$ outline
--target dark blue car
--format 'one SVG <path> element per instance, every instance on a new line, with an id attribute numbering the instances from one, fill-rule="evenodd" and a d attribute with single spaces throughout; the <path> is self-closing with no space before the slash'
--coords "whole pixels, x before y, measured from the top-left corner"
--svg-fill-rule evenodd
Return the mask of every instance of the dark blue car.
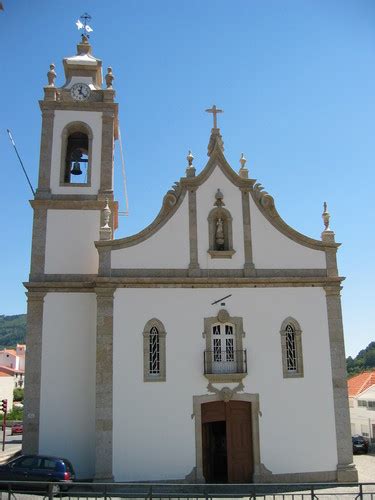
<path id="1" fill-rule="evenodd" d="M 73 467 L 70 461 L 64 458 L 40 455 L 22 455 L 5 464 L 0 466 L 0 481 L 25 481 L 56 482 L 69 484 L 75 479 L 75 475 Z M 55 487 L 55 490 L 60 489 Z"/>

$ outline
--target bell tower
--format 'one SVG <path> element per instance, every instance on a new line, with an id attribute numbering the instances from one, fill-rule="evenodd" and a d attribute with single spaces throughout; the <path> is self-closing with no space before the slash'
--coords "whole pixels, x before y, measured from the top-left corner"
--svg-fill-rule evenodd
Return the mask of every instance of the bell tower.
<path id="1" fill-rule="evenodd" d="M 65 81 L 60 87 L 56 83 L 55 65 L 51 64 L 47 74 L 48 83 L 44 88 L 44 97 L 40 102 L 42 122 L 38 186 L 35 197 L 31 202 L 34 211 L 30 278 L 25 285 L 28 291 L 27 328 L 27 350 L 26 366 L 28 381 L 25 387 L 25 408 L 23 453 L 37 453 L 41 450 L 53 454 L 59 452 L 76 458 L 88 465 L 80 471 L 84 478 L 93 473 L 95 452 L 96 427 L 95 412 L 95 366 L 97 301 L 93 285 L 98 274 L 99 256 L 94 242 L 102 238 L 104 229 L 106 239 L 112 239 L 117 219 L 117 204 L 114 200 L 113 187 L 113 169 L 114 147 L 118 129 L 118 107 L 114 100 L 112 68 L 108 68 L 103 89 L 102 62 L 94 56 L 87 36 L 83 34 L 75 56 L 63 58 Z M 60 391 L 68 391 L 70 400 L 83 398 L 85 406 L 91 409 L 77 427 L 81 429 L 74 439 L 64 434 L 61 422 L 58 444 L 52 444 L 51 436 L 55 431 L 48 423 L 61 417 L 56 411 L 51 418 L 46 418 L 58 403 L 52 394 L 48 395 L 51 377 L 55 386 L 60 384 Z M 60 353 L 50 367 L 51 351 Z M 72 352 L 79 355 L 79 362 L 72 362 Z M 81 445 L 72 447 L 70 443 L 78 440 Z"/>
<path id="2" fill-rule="evenodd" d="M 38 186 L 35 198 L 31 203 L 34 210 L 34 224 L 30 280 L 43 281 L 47 275 L 86 275 L 98 274 L 98 256 L 94 244 L 99 238 L 101 212 L 107 198 L 115 218 L 118 206 L 113 200 L 113 168 L 114 142 L 117 138 L 117 105 L 114 101 L 115 93 L 112 86 L 114 78 L 110 67 L 105 77 L 106 88 L 102 88 L 102 61 L 93 56 L 92 48 L 86 35 L 82 35 L 82 40 L 77 46 L 77 54 L 63 59 L 65 82 L 61 87 L 55 85 L 56 76 L 55 65 L 51 63 L 48 75 L 48 84 L 44 89 L 44 99 L 40 101 L 42 116 L 42 129 Z M 113 215 L 110 222 L 113 235 Z"/>

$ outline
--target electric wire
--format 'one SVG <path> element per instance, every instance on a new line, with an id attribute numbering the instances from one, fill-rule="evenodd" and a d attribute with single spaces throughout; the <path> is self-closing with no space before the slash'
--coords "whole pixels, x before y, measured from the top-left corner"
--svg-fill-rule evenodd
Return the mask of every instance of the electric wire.
<path id="1" fill-rule="evenodd" d="M 120 125 L 118 125 L 118 132 L 119 142 L 121 161 L 122 168 L 123 184 L 125 199 L 125 210 L 124 215 L 127 216 L 129 215 L 129 210 L 128 197 L 127 190 L 126 173 L 124 157 L 123 152 L 122 141 L 121 136 Z"/>
<path id="2" fill-rule="evenodd" d="M 27 173 L 25 169 L 22 161 L 17 149 L 16 145 L 14 141 L 11 133 L 9 129 L 7 129 L 7 132 L 10 140 L 13 146 L 20 163 L 23 171 L 25 175 L 30 188 L 33 194 L 33 196 L 35 196 L 35 192 L 33 188 Z"/>

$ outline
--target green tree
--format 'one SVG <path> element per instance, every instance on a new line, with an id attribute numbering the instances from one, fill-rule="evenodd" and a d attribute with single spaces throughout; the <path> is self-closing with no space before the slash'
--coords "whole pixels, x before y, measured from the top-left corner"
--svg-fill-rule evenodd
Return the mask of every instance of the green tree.
<path id="1" fill-rule="evenodd" d="M 21 402 L 23 402 L 24 396 L 24 389 L 22 388 L 15 388 L 13 392 L 14 401 Z"/>

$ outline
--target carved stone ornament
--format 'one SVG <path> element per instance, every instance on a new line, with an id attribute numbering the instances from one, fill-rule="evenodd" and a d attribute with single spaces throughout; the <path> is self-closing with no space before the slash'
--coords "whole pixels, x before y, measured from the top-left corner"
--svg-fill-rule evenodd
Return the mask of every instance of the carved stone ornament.
<path id="1" fill-rule="evenodd" d="M 212 131 L 209 142 L 208 147 L 208 156 L 212 156 L 210 155 L 212 154 L 216 144 L 217 144 L 219 148 L 223 153 L 224 151 L 224 143 L 222 137 L 220 133 L 220 129 L 217 129 L 213 128 Z"/>
<path id="2" fill-rule="evenodd" d="M 177 202 L 177 200 L 181 192 L 181 186 L 179 182 L 175 182 L 171 189 L 167 191 L 167 192 L 163 199 L 163 203 L 162 210 L 165 211 L 169 211 Z"/>
<path id="3" fill-rule="evenodd" d="M 257 200 L 264 208 L 269 208 L 273 206 L 274 206 L 274 201 L 273 197 L 266 192 L 263 187 L 260 183 L 256 183 L 253 188 L 254 193 Z"/>
<path id="4" fill-rule="evenodd" d="M 52 64 L 50 64 L 50 69 L 47 74 L 48 82 L 48 86 L 54 87 L 55 85 L 56 72 L 55 71 L 55 66 L 52 62 Z"/>
<path id="5" fill-rule="evenodd" d="M 220 250 L 224 250 L 224 242 L 225 242 L 223 225 L 223 221 L 220 217 L 216 222 L 216 234 L 215 236 L 216 248 Z"/>
<path id="6" fill-rule="evenodd" d="M 100 228 L 100 240 L 110 240 L 112 237 L 112 230 L 109 224 L 110 221 L 111 211 L 109 207 L 109 201 L 107 197 L 105 200 L 105 206 L 103 210 L 102 211 L 102 216 L 103 224 Z"/>
<path id="7" fill-rule="evenodd" d="M 189 152 L 187 156 L 188 165 L 186 169 L 186 176 L 189 177 L 194 177 L 195 175 L 196 170 L 194 166 L 193 165 L 193 160 L 194 158 L 191 151 L 189 149 Z"/>
<path id="8" fill-rule="evenodd" d="M 232 389 L 226 386 L 220 389 L 214 387 L 211 382 L 207 385 L 207 391 L 218 395 L 220 399 L 226 403 L 230 401 L 235 393 L 240 392 L 244 390 L 244 386 L 241 381 L 237 386 Z"/>
<path id="9" fill-rule="evenodd" d="M 108 204 L 109 202 L 108 198 L 106 198 L 105 201 L 106 204 L 104 209 L 103 210 L 103 220 L 104 224 L 103 224 L 102 228 L 107 228 L 109 227 L 109 223 L 111 212 L 111 211 Z"/>
<path id="10" fill-rule="evenodd" d="M 241 165 L 239 172 L 240 177 L 247 179 L 248 177 L 248 170 L 246 167 L 246 163 L 247 161 L 243 153 L 241 153 L 241 156 L 239 161 Z"/>
<path id="11" fill-rule="evenodd" d="M 220 207 L 225 206 L 225 202 L 224 204 L 223 199 L 224 196 L 220 189 L 217 189 L 217 191 L 215 195 L 215 201 L 214 206 Z"/>
<path id="12" fill-rule="evenodd" d="M 224 309 L 221 309 L 218 313 L 217 318 L 220 323 L 224 323 L 228 322 L 230 317 L 228 311 Z"/>
<path id="13" fill-rule="evenodd" d="M 322 214 L 322 218 L 324 223 L 325 229 L 325 231 L 330 231 L 329 225 L 330 219 L 330 215 L 328 211 L 327 210 L 327 204 L 325 201 L 323 206 L 324 208 L 324 210 Z"/>
<path id="14" fill-rule="evenodd" d="M 107 73 L 105 76 L 106 85 L 108 89 L 112 89 L 113 88 L 112 85 L 114 78 L 115 78 L 112 71 L 112 67 L 108 67 L 107 72 Z"/>

